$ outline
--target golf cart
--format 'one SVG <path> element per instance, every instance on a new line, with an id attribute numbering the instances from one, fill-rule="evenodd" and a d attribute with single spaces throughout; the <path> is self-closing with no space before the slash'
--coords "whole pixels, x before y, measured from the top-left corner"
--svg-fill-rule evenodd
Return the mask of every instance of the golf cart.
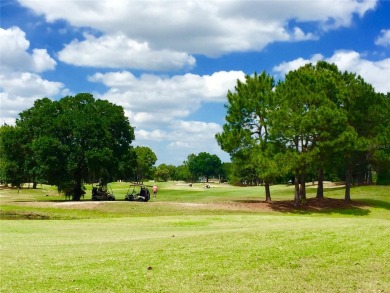
<path id="1" fill-rule="evenodd" d="M 150 193 L 147 187 L 143 185 L 139 185 L 133 184 L 134 185 L 130 185 L 129 189 L 125 197 L 125 200 L 131 201 L 148 202 L 150 199 Z M 140 188 L 139 192 L 136 191 L 136 187 L 140 187 Z"/>
<path id="2" fill-rule="evenodd" d="M 115 196 L 113 195 L 112 188 L 110 193 L 109 190 L 108 192 L 107 185 L 102 185 L 100 184 L 92 188 L 92 200 L 97 201 L 115 201 Z"/>

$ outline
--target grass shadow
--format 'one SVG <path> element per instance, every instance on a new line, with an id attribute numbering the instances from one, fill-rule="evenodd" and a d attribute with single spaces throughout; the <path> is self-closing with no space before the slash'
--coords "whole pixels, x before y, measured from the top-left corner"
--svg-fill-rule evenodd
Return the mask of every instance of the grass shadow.
<path id="1" fill-rule="evenodd" d="M 351 201 L 347 202 L 342 199 L 335 199 L 327 198 L 319 199 L 315 198 L 311 198 L 304 201 L 300 206 L 295 206 L 294 201 L 277 201 L 269 203 L 268 202 L 268 206 L 274 211 L 286 213 L 301 214 L 332 214 L 336 213 L 345 215 L 364 216 L 370 214 L 371 211 L 368 209 L 366 204 L 361 202 L 355 201 Z"/>
<path id="2" fill-rule="evenodd" d="M 233 202 L 242 203 L 248 204 L 251 203 L 265 203 L 265 201 L 259 200 L 253 200 L 245 199 L 241 200 L 242 199 L 238 200 L 233 200 Z"/>
<path id="3" fill-rule="evenodd" d="M 390 210 L 390 202 L 380 200 L 372 199 L 360 199 L 357 201 L 365 205 L 378 208 L 382 208 L 388 210 Z"/>

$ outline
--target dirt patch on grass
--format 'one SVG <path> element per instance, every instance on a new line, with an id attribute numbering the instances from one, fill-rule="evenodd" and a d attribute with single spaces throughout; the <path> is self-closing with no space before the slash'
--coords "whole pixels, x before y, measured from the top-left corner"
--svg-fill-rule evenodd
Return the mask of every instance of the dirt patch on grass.
<path id="1" fill-rule="evenodd" d="M 24 202 L 17 202 L 18 207 L 19 206 L 28 206 L 42 208 L 56 208 L 75 209 L 93 209 L 107 202 L 101 201 L 36 201 L 32 202 L 26 201 Z"/>
<path id="2" fill-rule="evenodd" d="M 7 211 L 0 211 L 0 219 L 3 220 L 47 220 L 52 218 L 48 215 L 43 213 L 27 212 Z"/>
<path id="3" fill-rule="evenodd" d="M 324 199 L 310 198 L 297 207 L 292 200 L 286 201 L 277 201 L 267 202 L 260 200 L 246 200 L 242 199 L 233 201 L 221 202 L 194 203 L 188 202 L 160 202 L 152 201 L 148 203 L 142 203 L 146 205 L 158 205 L 175 206 L 183 209 L 204 210 L 223 210 L 227 211 L 260 212 L 271 212 L 294 213 L 333 212 L 332 211 L 344 213 L 361 214 L 367 213 L 367 204 L 362 202 L 350 201 L 348 202 L 342 199 L 322 198 Z M 18 202 L 18 206 L 27 206 L 43 208 L 47 207 L 69 209 L 81 209 L 86 210 L 99 209 L 101 205 L 112 204 L 120 204 L 125 202 L 123 201 L 108 202 L 102 201 L 55 201 L 27 202 Z"/>
<path id="4" fill-rule="evenodd" d="M 311 198 L 305 201 L 298 206 L 296 206 L 292 200 L 286 201 L 277 201 L 267 202 L 259 200 L 237 200 L 232 202 L 218 203 L 176 203 L 184 208 L 201 209 L 213 209 L 232 210 L 236 211 L 243 210 L 241 211 L 268 212 L 275 211 L 288 213 L 291 212 L 316 212 L 338 210 L 346 210 L 361 209 L 367 205 L 361 202 L 350 201 L 348 202 L 342 199 L 337 199 L 325 198 L 321 199 Z"/>
<path id="5" fill-rule="evenodd" d="M 345 187 L 345 183 L 343 182 L 338 182 L 324 181 L 323 183 L 323 187 L 327 189 L 338 188 L 343 188 Z M 311 182 L 306 183 L 306 188 L 315 188 L 315 190 L 318 186 L 318 182 L 316 181 L 312 183 L 309 183 Z"/>
<path id="6" fill-rule="evenodd" d="M 83 209 L 92 209 L 99 205 L 104 203 L 105 202 L 93 201 L 68 201 L 64 202 L 61 202 L 55 203 L 55 206 L 58 207 L 63 207 L 68 208 L 79 207 Z"/>

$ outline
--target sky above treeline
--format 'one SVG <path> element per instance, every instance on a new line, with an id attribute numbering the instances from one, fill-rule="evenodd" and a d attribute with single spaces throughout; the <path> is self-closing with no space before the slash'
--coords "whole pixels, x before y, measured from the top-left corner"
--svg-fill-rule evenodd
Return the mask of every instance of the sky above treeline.
<path id="1" fill-rule="evenodd" d="M 0 55 L 0 123 L 14 124 L 19 113 L 33 105 L 34 100 L 45 97 L 55 100 L 82 92 L 92 93 L 95 98 L 104 99 L 122 106 L 135 132 L 136 139 L 133 146 L 149 146 L 158 156 L 158 163 L 181 165 L 190 153 L 207 152 L 219 156 L 222 161 L 229 161 L 229 155 L 221 150 L 215 139 L 215 133 L 221 132 L 226 114 L 227 90 L 233 90 L 237 80 L 264 70 L 277 80 L 282 79 L 286 73 L 308 63 L 314 63 L 323 60 L 336 64 L 340 70 L 358 73 L 379 92 L 390 92 L 390 1 L 362 0 L 318 0 L 314 1 L 278 0 L 212 0 L 198 1 L 176 0 L 147 1 L 119 0 L 66 0 L 61 1 L 43 0 L 1 0 Z"/>

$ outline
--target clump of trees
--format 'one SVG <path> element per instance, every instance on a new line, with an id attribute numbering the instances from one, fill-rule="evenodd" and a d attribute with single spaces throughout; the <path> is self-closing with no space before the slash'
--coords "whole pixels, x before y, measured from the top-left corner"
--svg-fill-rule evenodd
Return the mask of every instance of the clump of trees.
<path id="1" fill-rule="evenodd" d="M 134 167 L 135 166 L 136 170 L 135 175 L 136 173 L 136 180 L 134 181 L 141 183 L 147 178 L 152 178 L 154 168 L 153 168 L 157 160 L 157 157 L 155 153 L 149 147 L 143 146 L 138 146 L 135 148 L 136 160 Z"/>
<path id="2" fill-rule="evenodd" d="M 175 180 L 180 181 L 178 180 L 189 182 L 197 182 L 201 180 L 208 182 L 211 177 L 218 178 L 218 180 L 226 180 L 226 171 L 227 169 L 223 166 L 227 163 L 222 163 L 220 159 L 217 155 L 213 155 L 206 152 L 201 152 L 197 155 L 193 154 L 188 155 L 187 160 L 183 162 L 183 164 L 178 166 L 162 164 L 155 168 L 154 174 L 156 180 L 161 181 Z"/>
<path id="3" fill-rule="evenodd" d="M 24 182 L 41 182 L 56 185 L 60 191 L 72 196 L 74 200 L 79 200 L 83 193 L 83 182 L 96 182 L 100 180 L 102 184 L 126 176 L 130 172 L 129 167 L 134 165 L 135 157 L 131 144 L 134 139 L 134 130 L 125 116 L 123 108 L 104 100 L 95 100 L 91 94 L 82 93 L 75 96 L 68 96 L 57 101 L 53 101 L 47 98 L 36 100 L 33 107 L 22 112 L 16 122 L 15 126 L 1 126 L 1 178 L 7 182 L 17 186 Z"/>
<path id="4" fill-rule="evenodd" d="M 150 147 L 142 146 L 132 147 L 131 144 L 135 137 L 133 128 L 124 114 L 123 108 L 104 100 L 96 100 L 91 94 L 81 93 L 74 96 L 68 96 L 56 101 L 46 98 L 36 100 L 33 107 L 22 112 L 16 121 L 15 126 L 6 125 L 0 126 L 0 177 L 3 182 L 19 187 L 25 182 L 33 182 L 35 188 L 38 183 L 56 185 L 61 192 L 75 200 L 79 200 L 84 193 L 84 184 L 98 182 L 104 185 L 111 181 L 118 180 L 124 180 L 142 183 L 146 180 L 153 179 L 160 181 L 175 180 L 183 180 L 191 182 L 198 181 L 199 177 L 221 176 L 221 162 L 218 157 L 204 152 L 197 155 L 191 154 L 185 162 L 180 166 L 162 164 L 155 168 L 157 157 Z"/>
<path id="5" fill-rule="evenodd" d="M 204 177 L 206 180 L 208 183 L 211 176 L 218 176 L 221 172 L 221 167 L 222 163 L 219 157 L 215 155 L 212 155 L 206 152 L 202 152 L 197 155 L 193 154 L 188 156 L 188 167 L 190 172 L 197 182 L 196 178 Z"/>
<path id="6" fill-rule="evenodd" d="M 350 201 L 350 187 L 354 184 L 373 183 L 372 174 L 375 170 L 377 184 L 390 184 L 390 93 L 384 94 L 375 92 L 374 88 L 360 77 L 352 73 L 339 71 L 336 65 L 322 61 L 315 65 L 309 64 L 288 73 L 283 81 L 276 82 L 267 72 L 246 76 L 245 81 L 238 81 L 234 91 L 227 91 L 226 122 L 221 133 L 216 133 L 216 139 L 221 148 L 231 155 L 232 163 L 222 163 L 218 157 L 205 152 L 190 154 L 181 166 L 162 164 L 155 168 L 157 157 L 150 148 L 139 146 L 134 148 L 130 145 L 134 139 L 134 129 L 125 116 L 123 108 L 104 100 L 95 100 L 92 95 L 85 93 L 65 97 L 56 102 L 46 98 L 35 101 L 34 106 L 21 113 L 14 126 L 4 125 L 0 127 L 0 179 L 17 187 L 25 182 L 46 183 L 58 186 L 59 190 L 79 201 L 83 193 L 83 183 L 100 182 L 104 184 L 110 181 L 121 179 L 142 182 L 148 178 L 161 181 L 176 180 L 195 182 L 202 178 L 208 181 L 211 176 L 247 184 L 264 184 L 266 201 L 271 201 L 270 184 L 293 180 L 295 187 L 294 200 L 297 205 L 306 198 L 306 181 L 318 180 L 317 198 L 324 197 L 323 181 L 330 178 L 344 180 L 346 184 L 345 199 Z"/>
<path id="7" fill-rule="evenodd" d="M 377 93 L 370 84 L 366 83 L 361 77 L 351 73 L 339 71 L 336 65 L 322 61 L 315 65 L 309 64 L 287 74 L 284 80 L 276 84 L 273 78 L 265 72 L 246 77 L 245 82 L 238 81 L 234 91 L 227 94 L 228 99 L 226 121 L 222 132 L 217 134 L 216 138 L 221 148 L 231 155 L 233 167 L 237 176 L 249 180 L 256 178 L 264 183 L 267 201 L 271 200 L 269 184 L 277 179 L 293 177 L 295 188 L 294 200 L 297 205 L 306 198 L 305 182 L 315 173 L 318 181 L 317 198 L 323 198 L 323 182 L 326 175 L 336 174 L 346 182 L 345 199 L 350 201 L 350 187 L 352 183 L 372 183 L 372 170 L 378 174 L 378 183 L 383 183 L 389 180 L 390 156 L 390 94 Z"/>

